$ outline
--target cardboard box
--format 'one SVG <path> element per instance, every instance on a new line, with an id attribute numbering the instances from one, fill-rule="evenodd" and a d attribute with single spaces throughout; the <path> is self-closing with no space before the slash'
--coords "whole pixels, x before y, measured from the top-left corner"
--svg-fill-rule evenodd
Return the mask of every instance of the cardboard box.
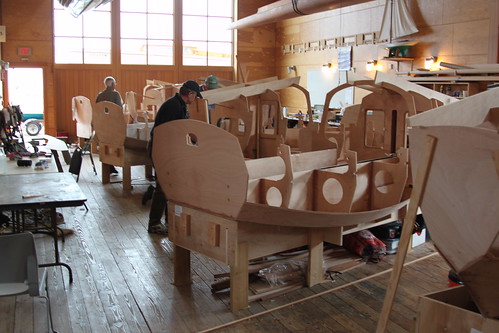
<path id="1" fill-rule="evenodd" d="M 437 332 L 476 333 L 495 333 L 499 332 L 499 320 L 483 317 L 479 312 L 476 306 L 464 286 L 459 286 L 434 293 L 420 296 L 417 315 L 414 332 L 419 333 Z"/>
<path id="2" fill-rule="evenodd" d="M 419 235 L 417 233 L 413 234 L 411 240 L 411 244 L 412 248 L 413 248 L 422 244 L 424 244 L 427 240 L 427 234 L 426 232 L 427 230 L 428 229 L 424 228 Z"/>

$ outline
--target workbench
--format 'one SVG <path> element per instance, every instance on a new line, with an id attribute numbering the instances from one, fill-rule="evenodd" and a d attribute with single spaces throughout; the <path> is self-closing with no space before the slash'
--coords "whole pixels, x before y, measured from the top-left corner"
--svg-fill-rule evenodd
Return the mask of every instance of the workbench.
<path id="1" fill-rule="evenodd" d="M 56 216 L 56 209 L 62 207 L 71 207 L 84 205 L 86 198 L 71 174 L 67 173 L 52 172 L 52 173 L 0 175 L 0 207 L 0 211 L 21 211 L 29 209 L 37 209 L 48 208 L 51 212 L 51 225 L 47 228 L 54 241 L 55 259 L 53 263 L 48 263 L 40 265 L 42 267 L 59 265 L 68 268 L 70 283 L 73 279 L 71 267 L 67 264 L 60 261 L 58 242 L 58 234 Z M 19 214 L 13 214 L 13 228 L 15 232 L 21 232 L 25 231 L 22 225 L 23 221 Z"/>

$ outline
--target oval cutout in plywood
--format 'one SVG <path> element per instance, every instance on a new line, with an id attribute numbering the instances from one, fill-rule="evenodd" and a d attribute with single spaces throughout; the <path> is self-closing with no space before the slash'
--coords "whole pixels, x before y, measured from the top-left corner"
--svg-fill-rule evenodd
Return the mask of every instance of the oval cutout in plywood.
<path id="1" fill-rule="evenodd" d="M 198 146 L 198 139 L 196 135 L 192 133 L 188 133 L 186 136 L 186 139 L 187 145 L 192 146 Z"/>
<path id="2" fill-rule="evenodd" d="M 322 188 L 322 192 L 325 200 L 329 203 L 334 205 L 339 203 L 342 200 L 343 196 L 343 188 L 341 184 L 337 179 L 333 178 L 328 178 L 324 183 Z"/>
<path id="3" fill-rule="evenodd" d="M 282 204 L 282 195 L 278 188 L 274 187 L 270 187 L 266 193 L 265 197 L 266 201 L 269 206 L 280 207 Z"/>

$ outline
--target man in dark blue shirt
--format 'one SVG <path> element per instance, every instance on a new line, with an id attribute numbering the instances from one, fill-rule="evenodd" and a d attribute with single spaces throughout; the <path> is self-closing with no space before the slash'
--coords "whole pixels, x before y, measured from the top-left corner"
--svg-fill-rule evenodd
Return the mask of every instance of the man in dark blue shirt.
<path id="1" fill-rule="evenodd" d="M 196 98 L 202 98 L 199 85 L 194 81 L 190 80 L 183 83 L 178 93 L 164 102 L 159 109 L 156 115 L 154 126 L 151 133 L 149 152 L 152 153 L 152 145 L 154 132 L 154 128 L 164 123 L 180 119 L 189 119 L 189 113 L 186 105 L 193 103 Z M 167 200 L 158 182 L 153 194 L 149 217 L 148 232 L 158 234 L 167 235 L 168 233 L 167 221 L 168 217 L 167 210 Z M 165 224 L 160 223 L 163 215 L 165 215 Z"/>

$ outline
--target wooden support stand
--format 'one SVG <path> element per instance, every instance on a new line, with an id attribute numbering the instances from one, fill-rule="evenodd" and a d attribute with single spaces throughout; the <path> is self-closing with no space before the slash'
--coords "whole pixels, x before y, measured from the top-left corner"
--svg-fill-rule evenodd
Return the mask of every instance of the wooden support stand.
<path id="1" fill-rule="evenodd" d="M 168 204 L 169 218 L 169 238 L 175 244 L 174 251 L 174 285 L 179 286 L 191 284 L 190 261 L 190 251 L 195 251 L 211 258 L 230 265 L 230 290 L 231 310 L 235 312 L 248 307 L 249 291 L 248 263 L 250 259 L 257 258 L 305 245 L 309 246 L 309 261 L 307 279 L 307 285 L 312 286 L 323 281 L 323 241 L 327 234 L 324 228 L 283 227 L 236 221 L 188 207 L 175 204 L 170 200 Z"/>

